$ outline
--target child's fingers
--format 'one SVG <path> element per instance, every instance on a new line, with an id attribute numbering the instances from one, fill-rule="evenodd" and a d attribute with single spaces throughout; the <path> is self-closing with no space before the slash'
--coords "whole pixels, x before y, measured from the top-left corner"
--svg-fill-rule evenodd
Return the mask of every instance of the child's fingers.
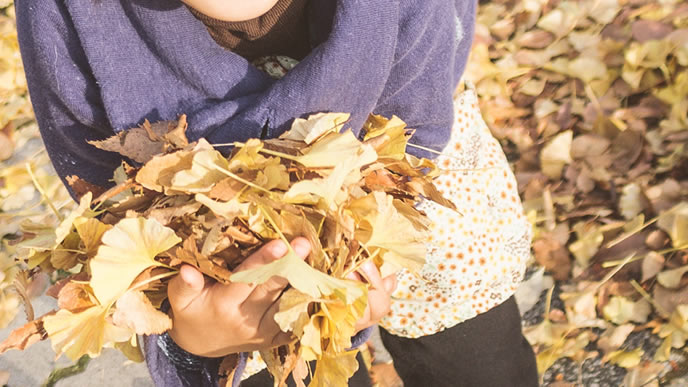
<path id="1" fill-rule="evenodd" d="M 180 269 L 179 274 L 174 277 L 168 284 L 168 298 L 173 310 L 177 310 L 177 311 L 185 309 L 201 294 L 204 288 L 205 282 L 204 276 L 195 268 L 189 265 L 183 265 Z"/>
<path id="2" fill-rule="evenodd" d="M 383 287 L 387 294 L 391 295 L 393 293 L 397 286 L 397 278 L 396 274 L 391 274 L 383 279 Z"/>
<path id="3" fill-rule="evenodd" d="M 376 265 L 371 261 L 366 261 L 359 267 L 358 271 L 366 280 L 373 288 L 383 290 L 381 289 L 385 289 L 382 280 L 381 275 Z"/>

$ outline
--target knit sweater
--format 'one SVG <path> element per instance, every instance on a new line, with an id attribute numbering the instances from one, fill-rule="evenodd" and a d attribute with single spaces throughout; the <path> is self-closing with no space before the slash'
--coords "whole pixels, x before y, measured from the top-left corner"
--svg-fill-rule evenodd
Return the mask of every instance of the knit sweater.
<path id="1" fill-rule="evenodd" d="M 441 151 L 449 139 L 453 119 L 452 94 L 465 66 L 473 31 L 476 0 L 319 0 L 311 2 L 308 16 L 311 53 L 282 80 L 274 80 L 251 65 L 246 59 L 217 45 L 205 27 L 179 0 L 15 0 L 18 35 L 31 98 L 46 149 L 60 178 L 75 174 L 94 184 L 109 186 L 113 170 L 122 162 L 121 156 L 89 146 L 86 141 L 102 139 L 143 122 L 175 119 L 181 114 L 188 114 L 190 141 L 203 137 L 212 143 L 243 141 L 253 137 L 275 137 L 285 131 L 295 117 L 304 117 L 317 112 L 351 112 L 349 126 L 357 136 L 368 114 L 398 115 L 416 130 L 413 143 Z M 155 383 L 162 386 L 215 385 L 217 364 L 211 363 L 180 370 L 156 345 L 147 345 L 146 358 Z M 433 153 L 411 149 L 417 156 L 433 157 Z"/>

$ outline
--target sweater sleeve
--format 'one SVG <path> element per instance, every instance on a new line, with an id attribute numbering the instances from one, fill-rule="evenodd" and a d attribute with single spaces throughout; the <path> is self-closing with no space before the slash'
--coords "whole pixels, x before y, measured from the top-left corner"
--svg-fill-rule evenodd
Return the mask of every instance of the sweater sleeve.
<path id="1" fill-rule="evenodd" d="M 399 33 L 394 61 L 386 87 L 373 113 L 388 116 L 396 115 L 403 119 L 409 127 L 416 130 L 411 142 L 419 145 L 441 151 L 449 139 L 453 118 L 453 94 L 465 67 L 472 42 L 475 20 L 476 0 L 401 0 Z M 414 148 L 408 148 L 409 153 L 434 159 L 436 155 Z"/>
<path id="2" fill-rule="evenodd" d="M 111 186 L 112 172 L 122 160 L 117 154 L 103 151 L 86 144 L 87 140 L 98 140 L 106 138 L 113 134 L 100 98 L 99 88 L 93 76 L 69 17 L 62 2 L 44 1 L 39 4 L 30 0 L 16 0 L 18 38 L 33 108 L 47 152 L 57 173 L 64 182 L 67 176 L 76 175 L 92 183 L 103 186 Z"/>
<path id="3" fill-rule="evenodd" d="M 69 21 L 69 16 L 61 2 L 44 1 L 39 4 L 32 0 L 16 0 L 16 5 L 18 36 L 32 103 L 45 146 L 58 175 L 65 181 L 66 176 L 76 174 L 92 183 L 104 186 L 111 185 L 104 171 L 112 172 L 122 160 L 113 153 L 101 151 L 94 147 L 83 145 L 88 140 L 100 139 L 113 135 L 100 99 L 98 86 L 91 74 L 88 62 L 84 57 L 78 38 Z M 219 364 L 213 359 L 198 359 L 188 362 L 186 368 L 168 357 L 170 347 L 158 346 L 158 336 L 145 337 L 146 361 L 155 383 L 160 386 L 213 386 L 217 384 L 217 371 Z M 76 164 L 91 165 L 90 169 L 76 168 Z M 77 144 L 74 139 L 85 142 Z"/>

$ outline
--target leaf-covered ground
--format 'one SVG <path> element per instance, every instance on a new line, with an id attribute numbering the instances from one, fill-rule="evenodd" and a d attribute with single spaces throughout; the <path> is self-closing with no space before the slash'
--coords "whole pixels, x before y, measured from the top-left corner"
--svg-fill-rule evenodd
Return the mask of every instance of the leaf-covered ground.
<path id="1" fill-rule="evenodd" d="M 688 335 L 688 264 L 688 18 L 688 3 L 676 0 L 497 0 L 480 2 L 475 43 L 466 76 L 474 84 L 480 96 L 483 116 L 513 163 L 526 211 L 534 226 L 533 266 L 518 298 L 524 314 L 525 332 L 538 354 L 538 363 L 544 385 L 608 385 L 647 386 L 670 383 L 688 369 L 682 356 Z M 16 317 L 23 294 L 12 289 L 17 270 L 13 257 L 19 222 L 27 218 L 40 219 L 54 207 L 61 208 L 74 205 L 50 167 L 33 120 L 17 45 L 13 11 L 6 0 L 0 3 L 0 147 L 0 327 Z M 29 297 L 43 291 L 36 283 L 24 289 Z M 43 202 L 40 189 L 52 202 Z"/>

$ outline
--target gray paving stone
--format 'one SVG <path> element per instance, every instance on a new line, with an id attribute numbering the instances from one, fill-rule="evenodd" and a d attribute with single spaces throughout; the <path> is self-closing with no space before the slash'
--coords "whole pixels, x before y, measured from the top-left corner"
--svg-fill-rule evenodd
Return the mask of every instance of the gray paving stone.
<path id="1" fill-rule="evenodd" d="M 153 385 L 145 365 L 131 362 L 118 351 L 113 349 L 105 349 L 99 358 L 92 359 L 83 373 L 64 379 L 57 383 L 57 387 L 85 387 L 89 386 L 108 387 L 152 387 Z M 55 355 L 48 340 L 37 344 L 24 351 L 12 350 L 0 356 L 0 369 L 10 372 L 9 387 L 28 387 L 41 386 L 54 368 L 68 366 L 73 363 L 64 356 L 55 361 Z M 56 301 L 50 297 L 41 297 L 32 301 L 37 317 L 56 307 Z M 17 317 L 7 328 L 0 330 L 0 340 L 4 340 L 12 330 L 26 323 L 24 314 L 20 312 Z"/>

